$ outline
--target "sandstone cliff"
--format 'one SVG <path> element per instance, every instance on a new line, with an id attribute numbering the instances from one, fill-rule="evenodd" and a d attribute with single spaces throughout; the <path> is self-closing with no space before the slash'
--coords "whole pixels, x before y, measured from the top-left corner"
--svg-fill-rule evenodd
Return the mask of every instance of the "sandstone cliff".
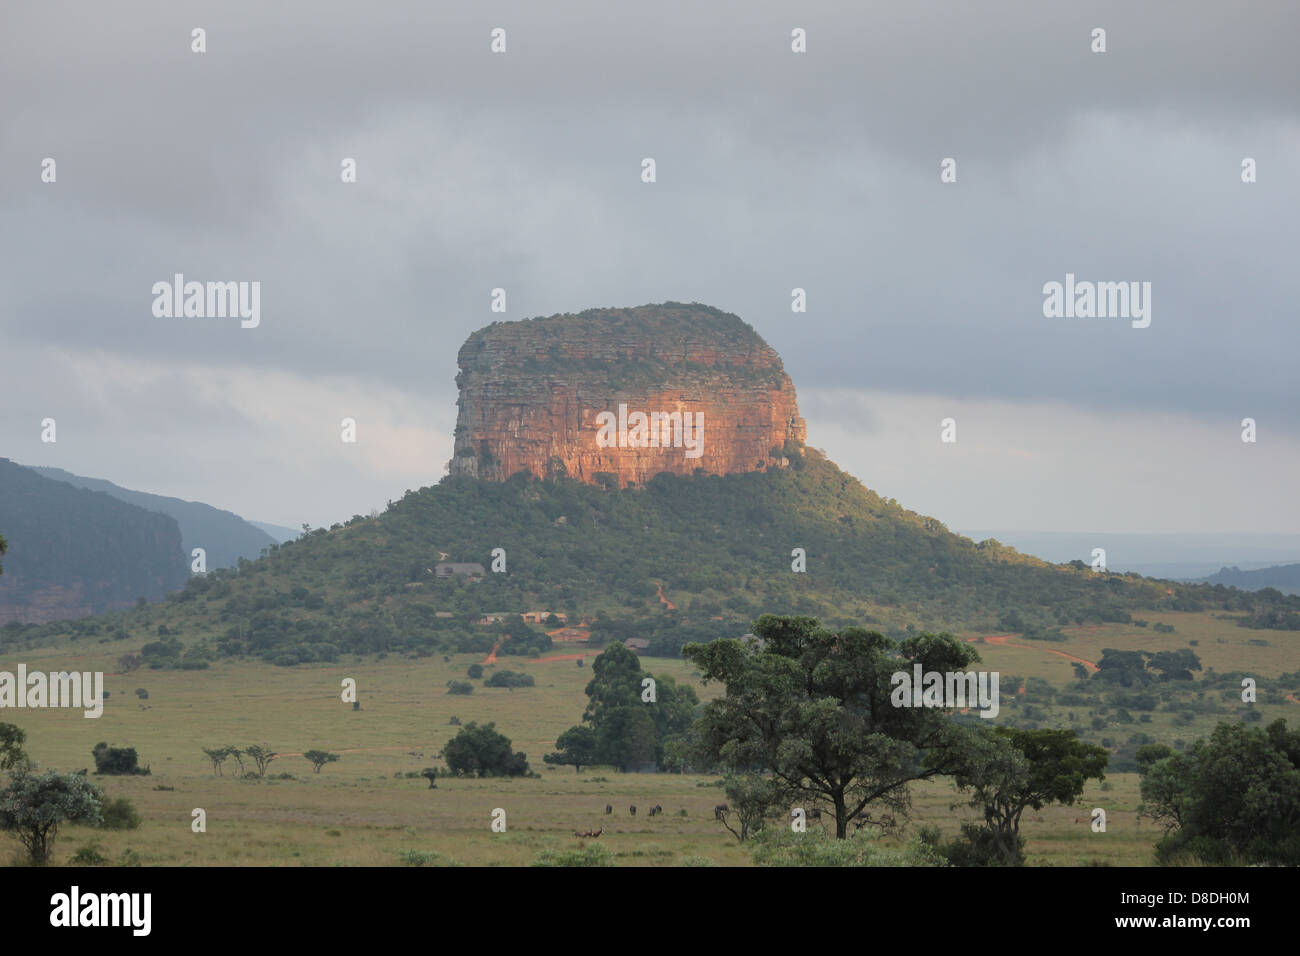
<path id="1" fill-rule="evenodd" d="M 611 481 L 601 473 L 616 476 L 619 486 L 642 484 L 660 472 L 726 474 L 785 466 L 786 443 L 805 441 L 805 424 L 798 412 L 794 388 L 777 354 L 739 317 L 699 304 L 668 303 L 625 309 L 608 309 L 493 324 L 472 334 L 458 353 L 459 410 L 450 473 L 501 481 L 524 469 L 539 477 L 565 475 L 587 482 Z"/>

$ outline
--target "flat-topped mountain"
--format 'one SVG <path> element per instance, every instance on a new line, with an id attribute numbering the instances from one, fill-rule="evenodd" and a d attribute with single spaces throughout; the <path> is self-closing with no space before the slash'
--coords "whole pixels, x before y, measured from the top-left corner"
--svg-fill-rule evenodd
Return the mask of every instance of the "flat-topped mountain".
<path id="1" fill-rule="evenodd" d="M 786 467 L 790 453 L 806 439 L 805 423 L 798 413 L 795 390 L 776 352 L 741 318 L 701 304 L 668 303 L 623 309 L 601 309 L 490 325 L 473 333 L 458 352 L 458 411 L 451 475 L 501 480 L 523 470 L 537 477 L 568 477 L 589 483 L 642 485 L 657 474 L 732 474 Z"/>

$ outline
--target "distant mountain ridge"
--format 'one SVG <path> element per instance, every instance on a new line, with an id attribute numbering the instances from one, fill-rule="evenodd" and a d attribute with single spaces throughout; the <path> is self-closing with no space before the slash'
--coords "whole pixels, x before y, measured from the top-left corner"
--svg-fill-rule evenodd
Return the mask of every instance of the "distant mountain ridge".
<path id="1" fill-rule="evenodd" d="M 1242 570 L 1236 567 L 1224 568 L 1204 579 L 1208 583 L 1236 587 L 1244 590 L 1255 591 L 1265 588 L 1273 588 L 1284 593 L 1300 595 L 1300 562 L 1254 570 Z"/>
<path id="2" fill-rule="evenodd" d="M 140 598 L 155 602 L 184 585 L 189 577 L 179 524 L 171 516 L 134 505 L 102 492 L 85 489 L 41 475 L 36 471 L 0 458 L 0 531 L 9 543 L 0 582 L 0 623 L 12 621 L 42 623 L 131 607 Z"/>
<path id="3" fill-rule="evenodd" d="M 1223 569 L 1235 567 L 1244 570 L 1256 570 L 1300 561 L 1300 534 L 1270 533 L 1173 533 L 1024 531 L 992 529 L 960 528 L 960 532 L 978 540 L 994 538 L 1019 550 L 1055 563 L 1064 563 L 1078 559 L 1090 563 L 1093 547 L 1105 548 L 1107 567 L 1118 572 L 1134 571 L 1149 577 L 1176 580 L 1201 581 Z"/>
<path id="4" fill-rule="evenodd" d="M 202 503 L 127 489 L 106 480 L 76 475 L 57 468 L 37 466 L 25 466 L 44 477 L 68 483 L 80 488 L 105 493 L 121 501 L 170 516 L 178 523 L 182 537 L 182 547 L 188 556 L 194 548 L 204 548 L 207 569 L 234 567 L 240 558 L 255 560 L 268 546 L 279 543 L 277 538 L 234 513 Z"/>
<path id="5" fill-rule="evenodd" d="M 249 523 L 266 533 L 281 543 L 295 539 L 302 533 L 300 529 L 291 528 L 287 526 L 278 525 L 264 522 L 250 520 Z"/>

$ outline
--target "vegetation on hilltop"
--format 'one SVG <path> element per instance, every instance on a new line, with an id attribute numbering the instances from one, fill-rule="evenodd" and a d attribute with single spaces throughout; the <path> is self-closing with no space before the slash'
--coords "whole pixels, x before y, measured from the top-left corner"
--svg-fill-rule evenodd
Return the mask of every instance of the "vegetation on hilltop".
<path id="1" fill-rule="evenodd" d="M 918 629 L 1035 631 L 1070 624 L 1130 621 L 1133 609 L 1226 611 L 1255 626 L 1300 627 L 1300 598 L 1202 585 L 1178 584 L 1043 562 L 991 541 L 977 543 L 870 491 L 813 450 L 805 450 L 794 468 L 729 476 L 658 476 L 641 489 L 610 490 L 565 479 L 539 480 L 521 474 L 501 484 L 454 477 L 402 497 L 379 516 L 306 532 L 260 559 L 192 578 L 164 604 L 75 622 L 0 628 L 0 646 L 45 643 L 60 637 L 150 638 L 141 653 L 145 667 L 196 667 L 221 656 L 253 656 L 280 664 L 334 660 L 342 653 L 458 651 L 539 654 L 551 646 L 542 626 L 528 625 L 518 615 L 527 611 L 558 611 L 590 621 L 595 642 L 650 636 L 650 653 L 676 657 L 685 643 L 738 635 L 761 613 L 816 615 L 833 626 L 856 621 L 898 636 Z M 494 548 L 505 550 L 505 571 L 475 580 L 434 576 L 440 556 L 490 565 Z M 792 571 L 792 549 L 806 550 L 807 572 Z"/>

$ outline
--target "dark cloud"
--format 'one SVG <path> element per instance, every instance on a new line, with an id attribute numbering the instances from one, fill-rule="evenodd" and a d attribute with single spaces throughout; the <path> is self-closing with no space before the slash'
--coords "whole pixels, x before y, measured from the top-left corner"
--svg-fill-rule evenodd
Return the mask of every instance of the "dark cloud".
<path id="1" fill-rule="evenodd" d="M 166 367 L 210 366 L 335 376 L 402 389 L 441 414 L 454 398 L 455 353 L 467 333 L 491 320 L 489 290 L 506 287 L 511 317 L 676 299 L 703 301 L 741 314 L 782 353 L 797 384 L 1176 413 L 1209 422 L 1252 416 L 1294 435 L 1297 187 L 1300 6 L 1277 3 L 897 3 L 542 4 L 139 3 L 127 8 L 14 0 L 0 35 L 0 250 L 0 343 L 79 354 L 101 352 Z M 260 280 L 264 290 L 262 327 L 152 317 L 150 286 L 180 271 L 191 278 Z M 1151 281 L 1153 324 L 1140 331 L 1117 319 L 1045 320 L 1040 288 L 1069 271 L 1082 279 Z M 51 367 L 32 403 L 46 406 L 66 392 L 67 369 Z M 195 443 L 223 410 L 186 411 Z M 40 184 L 37 164 L 47 154 L 59 162 L 59 184 Z M 488 30 L 506 27 L 510 53 L 489 55 Z M 358 159 L 360 183 L 339 183 L 342 157 Z M 809 314 L 790 314 L 790 289 L 808 289 Z M 939 184 L 939 160 L 957 158 L 958 183 Z M 189 30 L 207 28 L 208 54 L 189 53 Z M 1242 156 L 1259 160 L 1259 183 L 1240 183 Z M 789 53 L 789 31 L 807 29 L 809 53 Z M 657 159 L 658 183 L 639 182 L 641 157 Z M 1106 28 L 1109 53 L 1089 52 L 1092 28 Z M 122 382 L 122 403 L 141 400 Z"/>

